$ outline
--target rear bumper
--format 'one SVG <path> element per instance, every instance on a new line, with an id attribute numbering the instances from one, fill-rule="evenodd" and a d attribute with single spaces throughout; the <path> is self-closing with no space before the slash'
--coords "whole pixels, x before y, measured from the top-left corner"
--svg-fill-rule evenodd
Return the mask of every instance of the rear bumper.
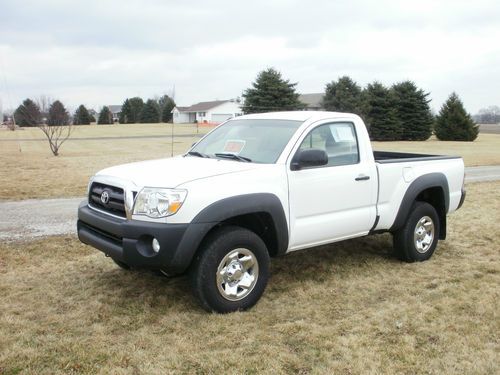
<path id="1" fill-rule="evenodd" d="M 87 202 L 82 202 L 79 207 L 78 214 L 77 230 L 80 241 L 93 247 L 103 252 L 107 255 L 132 267 L 155 269 L 161 269 L 171 274 L 181 273 L 188 267 L 195 252 L 204 235 L 209 230 L 209 224 L 166 224 L 145 222 L 129 220 L 121 220 L 88 208 Z M 153 237 L 160 242 L 160 251 L 157 253 L 153 251 L 152 244 Z"/>

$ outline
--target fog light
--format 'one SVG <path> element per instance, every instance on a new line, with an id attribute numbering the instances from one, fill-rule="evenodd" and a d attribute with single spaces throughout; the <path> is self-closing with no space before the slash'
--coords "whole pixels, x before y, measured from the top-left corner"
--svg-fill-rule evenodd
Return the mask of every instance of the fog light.
<path id="1" fill-rule="evenodd" d="M 159 241 L 155 238 L 153 238 L 152 243 L 152 248 L 154 252 L 158 253 L 160 250 L 160 246 Z"/>

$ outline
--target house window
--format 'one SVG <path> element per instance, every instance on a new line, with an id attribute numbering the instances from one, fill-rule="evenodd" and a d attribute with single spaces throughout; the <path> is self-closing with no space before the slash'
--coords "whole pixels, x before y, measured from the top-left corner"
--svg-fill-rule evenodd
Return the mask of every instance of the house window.
<path id="1" fill-rule="evenodd" d="M 205 117 L 206 115 L 206 113 L 204 112 L 198 112 L 198 116 L 201 117 Z"/>

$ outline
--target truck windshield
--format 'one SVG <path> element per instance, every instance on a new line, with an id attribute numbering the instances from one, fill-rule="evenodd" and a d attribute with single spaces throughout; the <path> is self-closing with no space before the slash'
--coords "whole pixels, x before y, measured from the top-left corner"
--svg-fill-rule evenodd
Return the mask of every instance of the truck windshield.
<path id="1" fill-rule="evenodd" d="M 302 123 L 301 121 L 283 120 L 253 119 L 235 119 L 229 121 L 217 128 L 195 145 L 188 154 L 194 156 L 198 156 L 228 159 L 238 161 L 249 161 L 259 163 L 275 163 L 292 136 Z"/>

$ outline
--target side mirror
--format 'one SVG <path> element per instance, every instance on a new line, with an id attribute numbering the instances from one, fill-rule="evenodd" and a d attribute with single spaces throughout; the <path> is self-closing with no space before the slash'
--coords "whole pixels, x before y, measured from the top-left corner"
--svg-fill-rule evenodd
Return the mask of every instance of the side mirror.
<path id="1" fill-rule="evenodd" d="M 291 170 L 299 170 L 303 168 L 316 167 L 326 165 L 328 164 L 328 157 L 327 153 L 323 150 L 319 149 L 307 149 L 298 152 L 292 161 L 291 166 Z"/>

